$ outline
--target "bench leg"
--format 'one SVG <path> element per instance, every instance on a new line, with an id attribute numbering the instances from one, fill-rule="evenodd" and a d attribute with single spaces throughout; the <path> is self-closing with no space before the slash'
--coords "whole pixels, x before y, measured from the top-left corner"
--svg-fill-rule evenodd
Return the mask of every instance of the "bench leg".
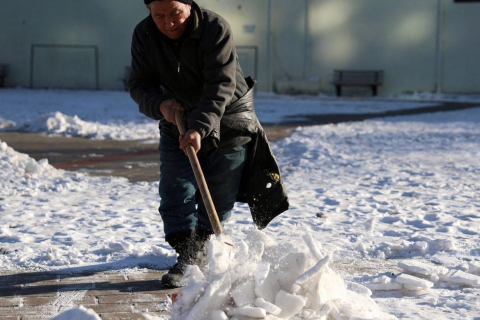
<path id="1" fill-rule="evenodd" d="M 341 96 L 342 92 L 341 87 L 340 85 L 336 85 L 336 95 L 337 97 Z"/>
<path id="2" fill-rule="evenodd" d="M 372 89 L 373 96 L 376 96 L 377 94 L 377 86 L 373 86 L 371 87 Z"/>

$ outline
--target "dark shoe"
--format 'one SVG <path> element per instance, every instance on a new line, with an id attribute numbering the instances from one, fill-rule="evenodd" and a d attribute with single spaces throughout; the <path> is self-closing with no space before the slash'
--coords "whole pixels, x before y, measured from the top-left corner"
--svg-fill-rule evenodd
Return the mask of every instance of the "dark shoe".
<path id="1" fill-rule="evenodd" d="M 194 237 L 195 241 L 205 244 L 210 238 L 213 233 L 213 232 L 207 230 L 201 229 L 196 229 L 194 232 Z"/>
<path id="2" fill-rule="evenodd" d="M 180 282 L 186 270 L 187 265 L 176 263 L 168 272 L 168 273 L 162 276 L 161 281 L 161 282 L 164 287 L 171 288 L 177 288 L 181 287 Z"/>
<path id="3" fill-rule="evenodd" d="M 188 265 L 197 265 L 200 267 L 204 266 L 206 262 L 206 247 L 205 245 L 210 236 L 210 232 L 200 231 L 188 231 L 169 235 L 166 240 L 175 250 L 178 253 L 177 262 L 169 271 L 169 272 L 162 277 L 161 282 L 164 287 L 177 288 L 181 286 L 180 281 L 183 277 Z"/>

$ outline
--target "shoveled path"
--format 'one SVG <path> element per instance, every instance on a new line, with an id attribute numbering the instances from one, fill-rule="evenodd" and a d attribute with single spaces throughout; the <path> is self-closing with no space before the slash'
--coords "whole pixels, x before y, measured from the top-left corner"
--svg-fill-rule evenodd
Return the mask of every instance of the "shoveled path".
<path id="1" fill-rule="evenodd" d="M 40 272 L 10 273 L 0 273 L 0 319 L 13 320 L 24 320 L 49 319 L 65 311 L 81 305 L 94 311 L 104 319 L 145 319 L 144 314 L 168 319 L 172 293 L 179 291 L 162 288 L 159 280 L 165 271 L 146 270 L 132 272 L 122 271 L 110 271 L 91 273 Z"/>
<path id="2" fill-rule="evenodd" d="M 70 138 L 62 137 L 53 137 L 35 133 L 9 132 L 0 132 L 0 140 L 5 142 L 16 151 L 27 154 L 37 160 L 46 158 L 55 168 L 88 173 L 92 175 L 124 177 L 132 181 L 158 181 L 159 175 L 159 164 L 158 141 L 152 140 L 131 140 L 127 141 L 105 140 L 95 140 L 77 137 Z M 265 131 L 271 141 L 288 136 L 292 130 L 292 126 L 277 125 L 279 126 L 265 126 Z"/>

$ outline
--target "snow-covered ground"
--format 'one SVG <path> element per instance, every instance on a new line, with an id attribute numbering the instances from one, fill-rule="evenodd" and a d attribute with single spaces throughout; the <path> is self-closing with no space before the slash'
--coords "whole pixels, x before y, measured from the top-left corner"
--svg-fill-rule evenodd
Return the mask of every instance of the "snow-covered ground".
<path id="1" fill-rule="evenodd" d="M 192 267 L 186 281 L 189 285 L 172 312 L 177 317 L 186 317 L 190 312 L 220 319 L 249 315 L 290 318 L 292 310 L 297 310 L 297 316 L 304 319 L 339 314 L 385 319 L 387 313 L 400 318 L 473 319 L 480 315 L 480 107 L 463 111 L 381 119 L 335 125 L 300 127 L 291 136 L 273 144 L 291 200 L 291 208 L 271 223 L 263 233 L 254 231 L 247 205 L 238 204 L 224 231 L 236 247 L 227 250 L 217 240 L 210 243 L 209 269 L 204 274 Z M 9 253 L 0 255 L 0 270 L 34 269 L 71 271 L 152 267 L 164 269 L 175 262 L 175 254 L 163 241 L 162 223 L 158 212 L 157 183 L 129 183 L 126 179 L 95 177 L 55 169 L 45 161 L 36 161 L 0 142 L 0 251 Z M 143 117 L 125 92 L 65 91 L 35 91 L 20 89 L 0 90 L 0 126 L 3 130 L 16 129 L 62 135 L 82 135 L 103 139 L 149 139 L 158 136 L 156 123 Z M 275 123 L 297 114 L 362 113 L 411 108 L 436 104 L 429 98 L 423 102 L 377 98 L 345 99 L 258 95 L 256 101 L 259 117 L 263 123 Z M 233 302 L 219 299 L 228 294 L 233 297 Z"/>
<path id="2" fill-rule="evenodd" d="M 138 112 L 138 107 L 129 97 L 128 92 L 118 91 L 29 90 L 25 89 L 2 89 L 0 96 L 0 130 L 15 130 L 45 133 L 49 135 L 70 136 L 82 136 L 97 139 L 114 139 L 118 140 L 149 139 L 158 135 L 157 123 L 147 118 Z M 324 114 L 373 113 L 403 109 L 410 109 L 438 104 L 430 100 L 418 102 L 404 101 L 385 99 L 378 100 L 366 99 L 338 99 L 330 97 L 302 97 L 278 96 L 270 94 L 260 94 L 256 97 L 258 117 L 263 124 L 273 124 L 288 120 L 302 119 L 304 114 Z"/>

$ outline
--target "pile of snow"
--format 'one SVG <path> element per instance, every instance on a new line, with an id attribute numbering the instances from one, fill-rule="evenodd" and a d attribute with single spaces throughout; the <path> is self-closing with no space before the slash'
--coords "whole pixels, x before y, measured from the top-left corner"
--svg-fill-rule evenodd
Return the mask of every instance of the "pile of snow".
<path id="1" fill-rule="evenodd" d="M 97 313 L 91 309 L 88 309 L 82 306 L 79 306 L 81 307 L 71 309 L 61 313 L 53 318 L 51 319 L 54 320 L 101 320 L 101 319 Z"/>
<path id="2" fill-rule="evenodd" d="M 87 266 L 96 270 L 103 270 L 135 267 L 142 264 L 157 268 L 164 268 L 174 261 L 174 251 L 164 242 L 162 225 L 157 211 L 158 197 L 155 192 L 158 188 L 158 183 L 143 183 L 129 184 L 125 178 L 101 177 L 91 177 L 83 174 L 59 170 L 49 165 L 47 160 L 38 161 L 9 147 L 5 142 L 0 141 L 0 213 L 3 219 L 0 223 L 0 248 L 9 254 L 0 254 L 0 270 L 12 270 L 18 268 L 39 268 L 49 270 L 62 268 Z"/>
<path id="3" fill-rule="evenodd" d="M 0 115 L 0 130 L 4 129 L 8 129 L 13 127 L 15 126 L 15 122 L 11 121 L 12 120 L 7 120 L 3 118 Z"/>
<path id="4" fill-rule="evenodd" d="M 3 174 L 14 173 L 15 175 L 23 177 L 40 178 L 54 174 L 57 170 L 50 166 L 47 159 L 43 159 L 38 162 L 27 155 L 16 152 L 13 148 L 9 147 L 6 143 L 0 140 L 0 147 L 1 167 Z"/>
<path id="5" fill-rule="evenodd" d="M 137 123 L 132 122 L 128 123 L 111 121 L 107 124 L 103 124 L 97 121 L 85 121 L 79 118 L 77 115 L 71 116 L 66 115 L 60 112 L 53 112 L 40 115 L 30 123 L 26 123 L 19 129 L 23 131 L 42 133 L 54 136 L 79 137 L 85 137 L 95 139 L 129 140 L 142 139 L 149 139 L 158 136 L 158 126 L 155 122 Z"/>
<path id="6" fill-rule="evenodd" d="M 65 184 L 59 183 L 55 185 L 47 183 L 63 176 L 63 172 L 54 168 L 49 164 L 47 159 L 43 159 L 38 162 L 34 159 L 25 154 L 18 153 L 4 142 L 0 140 L 0 188 L 2 191 L 2 195 L 13 195 L 20 194 L 24 196 L 33 196 L 40 189 L 44 190 L 47 189 L 58 191 L 64 188 Z"/>
<path id="7" fill-rule="evenodd" d="M 0 93 L 0 130 L 11 130 L 42 133 L 50 135 L 71 137 L 79 136 L 97 139 L 131 140 L 140 139 L 158 139 L 158 122 L 149 119 L 139 112 L 136 104 L 125 91 L 99 91 L 77 90 L 43 90 L 11 89 L 7 88 Z"/>
<path id="8" fill-rule="evenodd" d="M 252 231 L 244 240 L 231 249 L 223 242 L 229 238 L 212 239 L 208 244 L 208 264 L 204 273 L 196 266 L 189 266 L 182 282 L 185 286 L 173 308 L 173 319 L 241 319 L 245 317 L 274 320 L 279 319 L 349 318 L 390 319 L 396 318 L 381 311 L 374 301 L 370 298 L 371 291 L 359 284 L 354 284 L 355 291 L 349 290 L 342 278 L 328 266 L 332 258 L 331 254 L 326 255 L 309 233 L 304 238 L 305 244 L 296 246 L 291 243 L 280 244 L 260 231 Z"/>

